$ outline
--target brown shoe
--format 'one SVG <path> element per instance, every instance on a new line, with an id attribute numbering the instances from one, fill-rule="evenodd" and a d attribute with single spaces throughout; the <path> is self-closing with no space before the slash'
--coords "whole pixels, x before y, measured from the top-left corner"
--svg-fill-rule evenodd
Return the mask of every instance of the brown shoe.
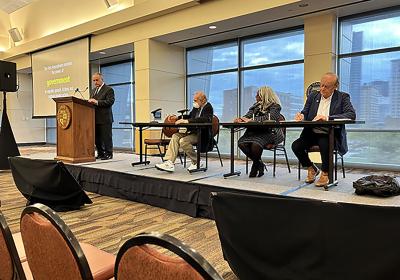
<path id="1" fill-rule="evenodd" d="M 314 186 L 321 187 L 328 185 L 329 181 L 328 174 L 327 172 L 322 172 L 320 177 L 318 181 L 314 184 L 316 185 Z"/>
<path id="2" fill-rule="evenodd" d="M 309 168 L 308 166 L 307 173 L 308 171 L 307 177 L 305 181 L 305 182 L 309 184 L 309 183 L 313 183 L 320 172 L 320 170 L 318 169 L 315 171 L 313 167 L 314 166 L 310 166 Z"/>

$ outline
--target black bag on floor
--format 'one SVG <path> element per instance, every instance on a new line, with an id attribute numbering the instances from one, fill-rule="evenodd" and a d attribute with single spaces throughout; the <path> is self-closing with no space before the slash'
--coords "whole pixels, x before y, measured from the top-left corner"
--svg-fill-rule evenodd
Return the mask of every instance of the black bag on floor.
<path id="1" fill-rule="evenodd" d="M 359 179 L 352 184 L 355 189 L 355 193 L 360 195 L 368 194 L 377 196 L 386 197 L 398 195 L 400 194 L 400 185 L 398 181 L 393 177 L 389 176 L 369 175 L 371 176 L 366 176 Z"/>

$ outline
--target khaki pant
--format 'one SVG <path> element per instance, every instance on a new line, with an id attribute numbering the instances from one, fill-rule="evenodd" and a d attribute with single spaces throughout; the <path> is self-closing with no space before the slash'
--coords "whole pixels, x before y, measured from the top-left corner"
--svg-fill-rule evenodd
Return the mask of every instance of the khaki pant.
<path id="1" fill-rule="evenodd" d="M 168 148 L 165 156 L 165 160 L 169 160 L 174 163 L 179 153 L 179 148 L 181 148 L 192 161 L 194 163 L 197 159 L 197 155 L 193 148 L 193 145 L 197 144 L 197 134 L 195 133 L 188 134 L 184 133 L 179 133 L 180 132 L 173 134 L 173 135 L 168 146 Z"/>

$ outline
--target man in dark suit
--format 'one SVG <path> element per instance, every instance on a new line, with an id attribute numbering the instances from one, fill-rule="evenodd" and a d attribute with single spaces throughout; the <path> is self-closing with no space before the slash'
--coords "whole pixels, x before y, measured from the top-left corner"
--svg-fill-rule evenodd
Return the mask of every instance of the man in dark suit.
<path id="1" fill-rule="evenodd" d="M 112 159 L 113 155 L 112 129 L 113 117 L 112 110 L 112 106 L 115 100 L 114 94 L 114 90 L 110 87 L 105 84 L 101 73 L 96 73 L 92 76 L 92 80 L 95 86 L 90 95 L 88 102 L 95 105 L 95 143 L 97 151 L 97 158 L 104 160 Z"/>
<path id="2" fill-rule="evenodd" d="M 295 116 L 295 121 L 324 121 L 338 119 L 355 119 L 356 115 L 355 111 L 351 103 L 349 94 L 337 90 L 339 83 L 337 75 L 329 72 L 322 76 L 320 84 L 320 91 L 311 93 L 307 98 L 305 105 L 302 111 Z M 292 145 L 292 149 L 299 160 L 303 167 L 307 168 L 308 172 L 306 183 L 313 183 L 320 172 L 311 161 L 306 150 L 314 145 L 319 145 L 322 164 L 322 172 L 320 178 L 314 185 L 321 187 L 327 185 L 329 181 L 328 176 L 329 153 L 328 138 L 328 131 L 323 128 L 304 128 L 299 139 L 295 140 Z M 345 127 L 341 126 L 340 128 L 335 129 L 335 146 L 338 152 L 343 155 L 348 151 Z"/>
<path id="3" fill-rule="evenodd" d="M 167 150 L 164 163 L 156 164 L 156 168 L 163 171 L 173 172 L 175 170 L 174 163 L 179 153 L 179 148 L 181 148 L 191 160 L 191 164 L 187 169 L 189 171 L 197 168 L 197 155 L 193 148 L 193 145 L 197 144 L 197 132 L 189 130 L 185 133 L 175 133 L 172 137 Z M 204 92 L 199 91 L 195 93 L 193 101 L 193 108 L 189 114 L 189 115 L 177 120 L 174 124 L 191 123 L 211 123 L 213 118 L 213 108 L 211 104 L 207 102 L 207 98 Z M 202 152 L 211 151 L 213 147 L 213 142 L 212 129 L 211 126 L 208 128 L 203 128 L 201 131 L 201 146 L 200 151 Z M 204 167 L 204 163 L 201 161 L 199 168 Z"/>

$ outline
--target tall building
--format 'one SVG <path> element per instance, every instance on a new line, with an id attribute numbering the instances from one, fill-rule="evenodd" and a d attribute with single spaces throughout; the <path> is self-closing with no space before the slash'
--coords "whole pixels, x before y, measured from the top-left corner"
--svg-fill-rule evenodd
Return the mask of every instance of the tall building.
<path id="1" fill-rule="evenodd" d="M 391 112 L 391 114 L 392 118 L 399 119 L 400 119 L 400 59 L 396 59 L 391 61 L 391 69 L 390 90 Z"/>
<path id="2" fill-rule="evenodd" d="M 362 56 L 350 57 L 350 74 L 349 89 L 349 93 L 351 96 L 353 104 L 357 112 L 360 108 L 359 107 L 361 95 L 362 61 Z M 352 32 L 352 52 L 356 52 L 362 50 L 363 32 Z"/>
<path id="3" fill-rule="evenodd" d="M 380 108 L 379 99 L 380 101 L 380 94 L 378 90 L 373 86 L 369 84 L 365 84 L 360 87 L 360 96 L 357 113 L 357 118 L 365 121 L 368 127 L 379 126 L 383 124 L 384 118 L 383 119 L 379 110 Z"/>

